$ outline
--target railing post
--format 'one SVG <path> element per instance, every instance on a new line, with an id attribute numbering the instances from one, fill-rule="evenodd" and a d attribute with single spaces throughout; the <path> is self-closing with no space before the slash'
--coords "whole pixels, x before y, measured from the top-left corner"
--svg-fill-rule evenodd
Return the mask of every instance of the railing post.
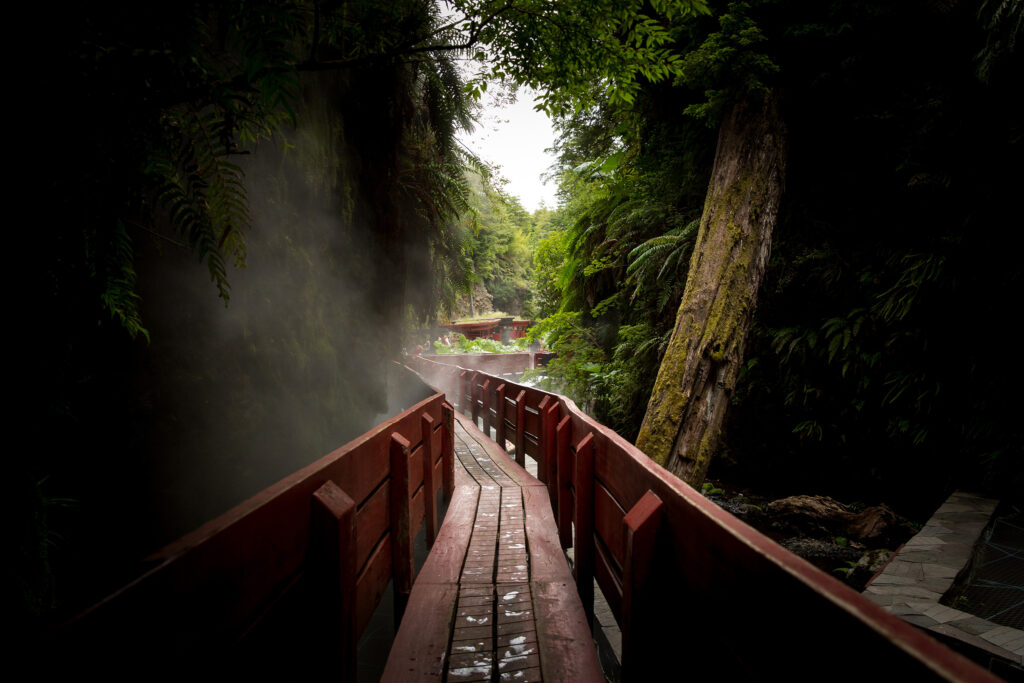
<path id="1" fill-rule="evenodd" d="M 504 452 L 506 448 L 506 428 L 504 416 L 506 400 L 506 383 L 501 383 L 496 390 L 497 401 L 496 416 L 497 419 L 495 440 Z"/>
<path id="2" fill-rule="evenodd" d="M 450 501 L 454 491 L 454 407 L 445 401 L 442 405 L 442 413 L 444 424 L 442 435 L 443 483 L 446 499 Z"/>
<path id="3" fill-rule="evenodd" d="M 478 372 L 474 372 L 470 379 L 471 401 L 471 416 L 474 426 L 479 426 L 479 420 L 480 402 L 477 397 L 478 389 L 476 379 L 479 374 Z"/>
<path id="4" fill-rule="evenodd" d="M 572 546 L 572 516 L 573 512 L 571 504 L 572 466 L 572 454 L 570 450 L 571 426 L 570 416 L 566 415 L 559 423 L 556 429 L 557 435 L 557 518 L 560 542 L 563 548 L 568 548 Z"/>
<path id="5" fill-rule="evenodd" d="M 652 568 L 658 529 L 662 518 L 662 500 L 649 489 L 640 500 L 634 505 L 622 520 L 624 553 L 621 612 L 622 658 L 622 680 L 651 680 L 648 676 L 656 671 L 657 667 L 650 668 L 663 654 L 651 645 L 660 641 L 651 631 L 662 628 L 651 613 L 652 597 L 656 598 L 656 592 L 647 582 Z"/>
<path id="6" fill-rule="evenodd" d="M 395 629 L 399 626 L 412 586 L 414 570 L 409 484 L 409 465 L 410 443 L 397 432 L 392 432 L 390 442 L 390 505 L 391 511 L 390 530 L 392 553 L 392 566 L 394 586 L 394 601 Z"/>
<path id="7" fill-rule="evenodd" d="M 549 492 L 549 497 L 552 501 L 557 499 L 557 447 L 556 432 L 558 420 L 559 408 L 558 400 L 546 395 L 545 400 L 549 400 L 549 405 L 542 410 L 541 456 L 542 460 L 540 470 Z"/>
<path id="8" fill-rule="evenodd" d="M 491 429 L 493 419 L 490 404 L 490 379 L 485 379 L 481 387 L 481 409 L 483 413 L 483 419 L 482 423 L 484 432 L 487 437 L 491 439 Z"/>
<path id="9" fill-rule="evenodd" d="M 421 413 L 422 446 L 423 450 L 423 497 L 427 548 L 432 547 L 436 536 L 437 528 L 436 501 L 436 493 L 434 483 L 434 466 L 436 458 L 436 450 L 433 446 L 434 434 L 433 426 L 434 422 L 433 418 L 427 413 Z"/>
<path id="10" fill-rule="evenodd" d="M 311 613 L 318 623 L 313 632 L 325 652 L 337 653 L 331 660 L 332 673 L 339 674 L 343 681 L 356 681 L 356 651 L 358 640 L 355 621 L 356 541 L 354 524 L 356 504 L 341 488 L 328 479 L 312 496 L 311 504 L 309 566 L 313 591 L 322 601 L 321 608 Z M 334 667 L 338 664 L 341 668 L 340 672 Z"/>
<path id="11" fill-rule="evenodd" d="M 517 396 L 515 401 L 516 405 L 516 428 L 515 451 L 515 457 L 516 461 L 520 466 L 525 468 L 525 428 L 526 390 L 521 390 Z"/>
<path id="12" fill-rule="evenodd" d="M 574 519 L 576 536 L 574 546 L 574 571 L 578 592 L 588 619 L 588 624 L 592 624 L 594 592 L 593 586 L 595 553 L 594 540 L 594 438 L 592 433 L 588 433 L 576 447 L 574 487 L 575 491 L 575 509 Z"/>
<path id="13" fill-rule="evenodd" d="M 538 479 L 547 485 L 550 481 L 548 471 L 550 460 L 548 453 L 548 442 L 551 435 L 553 435 L 553 425 L 549 425 L 549 418 L 548 411 L 551 401 L 551 396 L 546 394 L 542 398 L 538 406 L 539 422 L 538 447 L 539 451 L 538 460 Z"/>
<path id="14" fill-rule="evenodd" d="M 458 376 L 458 385 L 457 406 L 461 413 L 465 415 L 469 415 L 466 404 L 467 398 L 467 381 L 468 371 L 462 370 Z"/>

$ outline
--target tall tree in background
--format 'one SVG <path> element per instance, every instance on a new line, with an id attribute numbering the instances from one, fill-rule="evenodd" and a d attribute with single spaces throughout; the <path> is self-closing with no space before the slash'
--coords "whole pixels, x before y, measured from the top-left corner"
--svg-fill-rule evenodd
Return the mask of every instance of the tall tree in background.
<path id="1" fill-rule="evenodd" d="M 687 282 L 675 324 L 636 443 L 641 450 L 681 478 L 698 486 L 703 480 L 718 439 L 735 382 L 743 362 L 744 346 L 768 260 L 783 189 L 786 147 L 785 130 L 774 95 L 749 96 L 733 106 L 720 129 L 717 152 L 699 233 L 691 260 Z"/>
<path id="2" fill-rule="evenodd" d="M 646 285 L 633 282 L 684 243 L 686 230 L 665 219 L 658 237 L 647 233 L 638 247 L 624 216 L 662 213 L 649 184 L 631 186 L 623 180 L 658 159 L 667 139 L 679 141 L 680 121 L 649 105 L 672 91 L 683 108 L 719 131 L 719 158 L 766 110 L 775 123 L 760 127 L 769 135 L 751 145 L 748 168 L 762 173 L 762 178 L 740 177 L 729 194 L 719 172 L 707 187 L 701 247 L 695 248 L 673 349 L 663 353 L 662 381 L 654 391 L 640 444 L 670 467 L 697 482 L 723 434 L 733 458 L 790 491 L 797 481 L 848 496 L 893 496 L 927 471 L 938 496 L 958 479 L 1006 489 L 1014 461 L 1005 444 L 1019 442 L 1010 416 L 1014 367 L 991 371 L 998 354 L 971 340 L 979 331 L 964 319 L 983 318 L 984 339 L 1006 339 L 1004 314 L 1019 293 L 1021 267 L 1014 255 L 1012 191 L 1020 172 L 1009 161 L 1023 139 L 1007 99 L 1020 72 L 1021 3 L 891 4 L 864 0 L 844 3 L 734 2 L 714 4 L 715 16 L 667 20 L 676 54 L 671 88 L 656 85 L 656 74 L 638 75 L 634 101 L 574 115 L 591 118 L 563 148 L 563 168 L 572 176 L 605 177 L 599 193 L 591 183 L 572 190 L 570 242 L 561 300 L 566 376 L 596 400 L 594 413 L 604 420 L 645 377 L 634 349 L 657 347 L 662 321 L 654 310 L 641 312 Z M 711 239 L 723 200 L 731 209 L 753 200 L 755 211 L 741 209 L 728 242 Z M 668 206 L 685 217 L 693 203 L 674 198 Z M 731 402 L 740 410 L 731 430 L 723 413 Z M 637 433 L 627 419 L 614 425 L 624 436 Z M 670 267 L 658 287 L 665 294 L 676 272 Z M 674 136 L 651 134 L 666 123 Z M 590 144 L 603 136 L 611 142 L 603 147 Z"/>

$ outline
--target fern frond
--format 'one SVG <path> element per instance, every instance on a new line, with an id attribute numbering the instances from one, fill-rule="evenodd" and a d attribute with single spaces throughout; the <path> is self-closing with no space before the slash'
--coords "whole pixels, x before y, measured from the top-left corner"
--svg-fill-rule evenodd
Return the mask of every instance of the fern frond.
<path id="1" fill-rule="evenodd" d="M 143 325 L 139 308 L 141 298 L 136 291 L 136 273 L 134 269 L 134 252 L 131 240 L 124 227 L 123 222 L 118 221 L 112 236 L 112 252 L 110 261 L 107 265 L 101 300 L 113 318 L 117 319 L 133 339 L 142 334 L 148 343 L 150 339 L 148 330 Z"/>

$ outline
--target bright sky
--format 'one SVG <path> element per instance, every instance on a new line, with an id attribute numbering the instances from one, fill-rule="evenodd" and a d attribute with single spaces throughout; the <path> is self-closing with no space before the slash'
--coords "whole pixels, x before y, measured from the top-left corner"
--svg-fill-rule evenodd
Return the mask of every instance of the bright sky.
<path id="1" fill-rule="evenodd" d="M 542 201 L 549 209 L 557 206 L 555 181 L 544 184 L 539 176 L 547 172 L 555 158 L 543 151 L 554 144 L 555 136 L 547 115 L 533 109 L 535 99 L 531 90 L 520 89 L 515 104 L 500 104 L 500 97 L 484 96 L 484 108 L 479 117 L 479 123 L 473 135 L 460 137 L 464 143 L 485 161 L 500 166 L 499 173 L 510 181 L 506 190 L 519 198 L 522 205 L 529 213 L 541 206 Z"/>

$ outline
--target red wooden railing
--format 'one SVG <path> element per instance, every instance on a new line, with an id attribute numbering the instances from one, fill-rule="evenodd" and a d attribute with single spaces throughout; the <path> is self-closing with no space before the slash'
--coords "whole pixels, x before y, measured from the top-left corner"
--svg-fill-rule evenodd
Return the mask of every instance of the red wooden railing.
<path id="1" fill-rule="evenodd" d="M 521 373 L 526 370 L 533 369 L 537 364 L 537 357 L 543 354 L 527 351 L 508 353 L 490 353 L 480 354 L 452 353 L 424 354 L 431 360 L 444 364 L 463 366 L 471 364 L 476 368 L 497 375 L 516 373 Z"/>
<path id="2" fill-rule="evenodd" d="M 420 357 L 408 362 L 504 444 L 512 443 L 518 460 L 535 457 L 554 506 L 561 544 L 575 547 L 575 585 L 588 612 L 592 610 L 595 579 L 622 628 L 624 679 L 647 680 L 704 675 L 720 677 L 852 680 L 862 678 L 866 669 L 909 680 L 998 680 L 782 548 L 711 503 L 563 397 Z M 309 622 L 294 646 L 303 652 L 285 660 L 293 677 L 298 669 L 330 672 L 350 681 L 355 675 L 357 641 L 390 582 L 394 580 L 397 618 L 413 581 L 412 539 L 422 524 L 429 544 L 437 534 L 436 495 L 441 488 L 450 497 L 454 484 L 452 409 L 437 393 L 156 553 L 152 570 L 64 626 L 53 651 L 73 652 L 73 665 L 107 663 L 109 654 L 147 663 L 192 662 L 204 652 L 218 656 L 235 644 L 278 645 L 261 630 L 305 595 L 303 618 Z"/>
<path id="3" fill-rule="evenodd" d="M 356 645 L 390 581 L 395 581 L 396 624 L 414 579 L 413 539 L 422 525 L 429 545 L 437 535 L 436 497 L 441 488 L 449 499 L 454 487 L 452 409 L 438 393 L 288 477 L 153 555 L 154 568 L 67 624 L 56 637 L 58 648 L 87 657 L 105 657 L 116 647 L 114 662 L 129 657 L 165 663 L 180 657 L 192 662 L 198 653 L 218 655 L 249 638 L 299 595 L 305 596 L 305 630 L 313 642 L 303 642 L 324 667 L 348 680 L 355 680 Z M 309 659 L 294 657 L 295 667 Z"/>
<path id="4" fill-rule="evenodd" d="M 709 676 L 748 680 L 773 679 L 856 680 L 870 670 L 906 680 L 999 680 L 783 548 L 704 498 L 612 431 L 581 412 L 570 399 L 478 371 L 450 366 L 417 356 L 408 362 L 427 382 L 450 397 L 488 433 L 493 427 L 499 445 L 514 444 L 516 459 L 522 464 L 526 453 L 538 461 L 538 476 L 549 488 L 563 547 L 574 545 L 576 587 L 588 613 L 592 611 L 595 578 L 623 632 L 622 676 L 629 680 L 661 680 L 668 676 Z"/>

